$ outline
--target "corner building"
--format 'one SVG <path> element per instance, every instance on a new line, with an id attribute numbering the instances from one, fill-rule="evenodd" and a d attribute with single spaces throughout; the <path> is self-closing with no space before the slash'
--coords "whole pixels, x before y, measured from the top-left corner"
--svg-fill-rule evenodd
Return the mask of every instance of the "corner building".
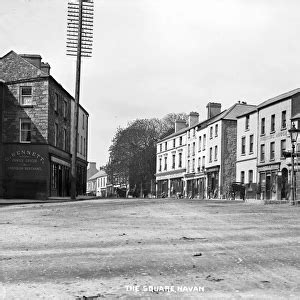
<path id="1" fill-rule="evenodd" d="M 2 178 L 0 178 L 1 192 L 0 196 L 8 198 L 30 198 L 45 199 L 51 196 L 69 196 L 70 180 L 70 170 L 71 156 L 70 152 L 72 116 L 71 111 L 71 106 L 74 99 L 50 74 L 50 67 L 48 63 L 41 62 L 41 55 L 19 55 L 11 51 L 0 59 L 0 78 L 3 82 L 3 99 L 1 108 L 2 168 Z"/>

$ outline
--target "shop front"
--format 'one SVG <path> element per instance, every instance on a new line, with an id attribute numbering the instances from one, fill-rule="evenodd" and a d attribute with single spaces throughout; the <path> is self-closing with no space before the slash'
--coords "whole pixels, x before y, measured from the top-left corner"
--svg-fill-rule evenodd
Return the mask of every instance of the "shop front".
<path id="1" fill-rule="evenodd" d="M 259 182 L 260 190 L 257 192 L 260 194 L 259 198 L 266 201 L 273 200 L 283 200 L 287 199 L 288 195 L 288 170 L 285 168 L 280 169 L 280 163 L 276 163 L 272 164 L 264 165 L 258 167 L 259 178 Z"/>
<path id="2" fill-rule="evenodd" d="M 213 167 L 211 168 L 207 168 L 206 172 L 207 176 L 207 196 L 209 199 L 213 198 L 217 198 L 219 195 L 219 176 L 220 170 L 219 172 L 219 167 Z"/>
<path id="3" fill-rule="evenodd" d="M 170 179 L 171 193 L 170 197 L 182 197 L 184 192 L 184 183 L 183 178 L 172 178 Z"/>

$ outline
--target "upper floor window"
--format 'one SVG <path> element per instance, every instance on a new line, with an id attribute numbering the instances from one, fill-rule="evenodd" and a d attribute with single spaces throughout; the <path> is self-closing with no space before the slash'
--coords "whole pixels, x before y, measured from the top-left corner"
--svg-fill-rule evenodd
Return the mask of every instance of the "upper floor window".
<path id="1" fill-rule="evenodd" d="M 243 156 L 246 152 L 246 138 L 244 137 L 242 137 L 241 142 L 241 153 Z"/>
<path id="2" fill-rule="evenodd" d="M 202 168 L 205 168 L 205 156 L 203 156 L 202 159 Z"/>
<path id="3" fill-rule="evenodd" d="M 85 127 L 85 117 L 83 113 L 82 115 L 82 129 L 86 128 Z"/>
<path id="4" fill-rule="evenodd" d="M 190 144 L 188 144 L 188 158 L 190 155 Z"/>
<path id="5" fill-rule="evenodd" d="M 195 129 L 193 127 L 192 132 L 192 136 L 195 137 Z"/>
<path id="6" fill-rule="evenodd" d="M 182 136 L 180 136 L 179 141 L 179 145 L 182 145 Z"/>
<path id="7" fill-rule="evenodd" d="M 264 135 L 265 133 L 265 118 L 262 118 L 261 121 L 261 135 Z"/>
<path id="8" fill-rule="evenodd" d="M 175 148 L 176 144 L 176 140 L 174 138 L 173 140 L 173 148 Z"/>
<path id="9" fill-rule="evenodd" d="M 54 130 L 54 145 L 57 146 L 58 144 L 58 125 L 59 124 L 55 123 Z"/>
<path id="10" fill-rule="evenodd" d="M 167 157 L 164 157 L 164 170 L 167 170 Z"/>
<path id="11" fill-rule="evenodd" d="M 218 135 L 218 124 L 216 124 L 215 127 L 215 137 L 219 136 Z"/>
<path id="12" fill-rule="evenodd" d="M 195 142 L 193 142 L 192 147 L 192 155 L 195 155 Z"/>
<path id="13" fill-rule="evenodd" d="M 172 157 L 172 169 L 175 169 L 175 154 L 173 154 Z"/>
<path id="14" fill-rule="evenodd" d="M 261 162 L 265 161 L 265 145 L 263 144 L 261 144 L 260 151 L 261 149 L 260 154 L 260 160 Z"/>
<path id="15" fill-rule="evenodd" d="M 249 152 L 252 153 L 253 153 L 254 147 L 254 137 L 255 136 L 251 135 L 249 137 Z"/>
<path id="16" fill-rule="evenodd" d="M 209 162 L 212 162 L 212 146 L 209 150 Z"/>
<path id="17" fill-rule="evenodd" d="M 286 127 L 286 111 L 282 111 L 281 126 L 282 129 L 285 129 Z"/>
<path id="18" fill-rule="evenodd" d="M 274 114 L 272 115 L 271 116 L 271 132 L 275 132 L 275 114 Z"/>
<path id="19" fill-rule="evenodd" d="M 159 171 L 162 171 L 162 158 L 159 158 Z"/>
<path id="20" fill-rule="evenodd" d="M 67 148 L 67 137 L 66 128 L 64 128 L 63 131 L 63 150 L 65 150 L 66 152 Z"/>
<path id="21" fill-rule="evenodd" d="M 271 142 L 270 145 L 270 160 L 274 160 L 275 158 L 275 142 Z"/>
<path id="22" fill-rule="evenodd" d="M 245 119 L 245 130 L 249 130 L 249 125 L 250 117 L 248 114 Z"/>
<path id="23" fill-rule="evenodd" d="M 203 137 L 203 150 L 205 150 L 206 146 L 206 134 L 204 134 Z"/>
<path id="24" fill-rule="evenodd" d="M 190 131 L 188 130 L 187 134 L 188 132 L 188 138 L 190 138 Z"/>
<path id="25" fill-rule="evenodd" d="M 63 103 L 63 117 L 66 118 L 67 116 L 67 101 L 64 100 Z"/>
<path id="26" fill-rule="evenodd" d="M 167 150 L 167 142 L 165 142 L 165 150 Z"/>
<path id="27" fill-rule="evenodd" d="M 59 96 L 56 92 L 55 94 L 54 101 L 54 109 L 57 113 L 58 109 L 58 103 L 59 99 L 58 101 L 59 97 Z"/>
<path id="28" fill-rule="evenodd" d="M 20 142 L 26 143 L 30 143 L 31 141 L 31 120 L 29 119 L 20 119 Z"/>
<path id="29" fill-rule="evenodd" d="M 27 86 L 25 87 L 20 87 L 20 103 L 22 106 L 31 105 L 33 104 L 32 99 L 32 88 L 31 86 Z"/>
<path id="30" fill-rule="evenodd" d="M 201 141 L 201 136 L 199 136 L 198 147 L 198 151 L 201 151 L 201 145 L 202 139 Z"/>
<path id="31" fill-rule="evenodd" d="M 215 155 L 214 160 L 217 161 L 218 157 L 218 146 L 215 146 Z"/>
<path id="32" fill-rule="evenodd" d="M 182 153 L 179 153 L 179 162 L 178 167 L 181 168 L 182 166 Z"/>
<path id="33" fill-rule="evenodd" d="M 192 172 L 195 172 L 195 160 L 193 157 L 192 164 Z"/>
<path id="34" fill-rule="evenodd" d="M 160 152 L 162 152 L 162 144 L 160 144 Z"/>
<path id="35" fill-rule="evenodd" d="M 281 156 L 283 159 L 284 155 L 284 151 L 286 151 L 286 140 L 284 139 L 285 140 L 281 140 Z"/>
<path id="36" fill-rule="evenodd" d="M 211 125 L 210 130 L 210 139 L 214 138 L 213 137 L 213 127 Z"/>

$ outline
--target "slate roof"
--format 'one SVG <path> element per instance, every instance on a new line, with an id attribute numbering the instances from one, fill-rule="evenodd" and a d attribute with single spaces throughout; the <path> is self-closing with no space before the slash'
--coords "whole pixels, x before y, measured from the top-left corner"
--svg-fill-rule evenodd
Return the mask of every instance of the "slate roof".
<path id="1" fill-rule="evenodd" d="M 99 171 L 87 180 L 89 181 L 94 180 L 100 177 L 107 176 L 107 173 L 105 171 L 101 170 Z"/>

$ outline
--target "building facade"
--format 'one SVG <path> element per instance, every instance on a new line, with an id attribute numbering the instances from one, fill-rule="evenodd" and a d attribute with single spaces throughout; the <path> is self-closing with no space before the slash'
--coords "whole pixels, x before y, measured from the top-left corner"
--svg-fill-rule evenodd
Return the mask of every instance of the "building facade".
<path id="1" fill-rule="evenodd" d="M 1 121 L 1 135 L 3 147 L 2 166 L 2 196 L 9 198 L 36 198 L 43 199 L 53 196 L 69 196 L 70 182 L 70 170 L 71 158 L 70 151 L 72 118 L 71 109 L 73 98 L 50 74 L 50 65 L 42 62 L 40 55 L 19 55 L 12 51 L 0 58 L 0 77 L 3 81 L 3 95 Z"/>

